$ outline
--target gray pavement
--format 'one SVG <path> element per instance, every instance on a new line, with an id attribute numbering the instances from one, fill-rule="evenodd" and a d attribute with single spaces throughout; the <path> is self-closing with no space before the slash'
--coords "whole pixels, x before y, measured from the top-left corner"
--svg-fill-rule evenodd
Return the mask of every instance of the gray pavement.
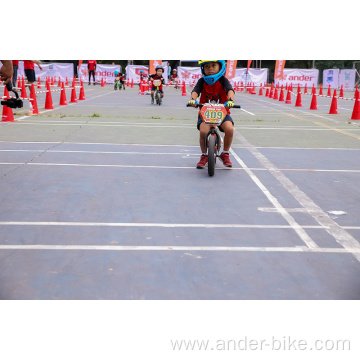
<path id="1" fill-rule="evenodd" d="M 59 107 L 59 92 L 53 94 L 54 110 L 44 111 L 45 95 L 38 94 L 39 115 L 27 117 L 25 108 L 15 113 L 15 123 L 0 122 L 0 185 L 1 193 L 0 230 L 0 299 L 360 299 L 360 213 L 358 184 L 360 156 L 360 121 L 350 121 L 354 101 L 338 99 L 338 115 L 329 115 L 331 98 L 318 98 L 318 110 L 310 110 L 311 95 L 302 95 L 302 108 L 295 107 L 295 97 L 290 105 L 262 96 L 237 92 L 234 102 L 242 105 L 242 110 L 231 110 L 236 130 L 231 153 L 233 168 L 229 170 L 217 162 L 215 177 L 208 177 L 207 171 L 194 168 L 200 157 L 196 125 L 197 110 L 185 107 L 188 97 L 182 96 L 181 91 L 166 87 L 163 106 L 151 105 L 149 95 L 138 95 L 138 88 L 114 91 L 110 84 L 103 87 L 85 85 L 85 101 Z"/>

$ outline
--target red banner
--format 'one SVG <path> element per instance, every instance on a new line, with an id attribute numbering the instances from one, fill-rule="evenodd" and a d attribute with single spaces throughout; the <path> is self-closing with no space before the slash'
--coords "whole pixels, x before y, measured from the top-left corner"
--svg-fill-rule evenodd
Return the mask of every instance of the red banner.
<path id="1" fill-rule="evenodd" d="M 149 74 L 153 74 L 155 73 L 155 69 L 158 65 L 162 65 L 162 60 L 150 60 L 149 63 Z"/>
<path id="2" fill-rule="evenodd" d="M 237 64 L 237 60 L 227 60 L 227 64 L 225 77 L 229 79 L 231 79 L 235 77 L 235 72 Z"/>
<path id="3" fill-rule="evenodd" d="M 276 60 L 275 70 L 274 74 L 274 78 L 275 80 L 279 78 L 279 79 L 283 79 L 283 73 L 285 65 L 286 60 Z"/>

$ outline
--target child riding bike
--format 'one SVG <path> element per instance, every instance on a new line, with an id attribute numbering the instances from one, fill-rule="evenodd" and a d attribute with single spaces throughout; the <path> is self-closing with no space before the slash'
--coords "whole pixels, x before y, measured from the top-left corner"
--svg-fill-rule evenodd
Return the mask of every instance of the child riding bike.
<path id="1" fill-rule="evenodd" d="M 170 80 L 171 78 L 171 82 L 175 85 L 175 89 L 179 88 L 178 87 L 178 82 L 179 78 L 177 74 L 177 70 L 175 69 L 173 69 L 171 75 Z"/>
<path id="2" fill-rule="evenodd" d="M 154 80 L 161 80 L 161 84 L 159 88 L 159 90 L 161 94 L 161 103 L 164 96 L 163 87 L 164 81 L 165 81 L 162 75 L 164 72 L 164 68 L 160 65 L 158 65 L 155 70 L 156 70 L 156 73 L 154 74 L 149 75 L 149 81 L 151 81 L 151 104 L 154 104 L 154 99 L 155 87 L 153 83 Z"/>
<path id="3" fill-rule="evenodd" d="M 229 151 L 232 143 L 234 131 L 234 123 L 230 115 L 230 108 L 234 106 L 234 97 L 235 93 L 228 79 L 224 76 L 226 69 L 226 60 L 199 60 L 199 65 L 201 69 L 202 78 L 199 79 L 192 92 L 190 101 L 187 103 L 191 106 L 196 107 L 197 103 L 197 99 L 201 93 L 200 103 L 204 103 L 212 101 L 218 101 L 226 106 L 227 114 L 218 130 L 225 133 L 224 140 L 224 150 L 219 157 L 220 159 L 226 167 L 232 167 L 232 164 L 230 160 Z M 210 125 L 205 125 L 202 120 L 199 113 L 198 118 L 197 127 L 200 132 L 200 146 L 202 153 L 200 160 L 197 165 L 197 169 L 202 169 L 206 166 L 208 159 L 205 149 L 205 137 L 210 129 Z"/>
<path id="4" fill-rule="evenodd" d="M 117 70 L 114 71 L 115 79 L 115 84 L 114 86 L 115 90 L 116 90 L 117 86 L 120 90 L 122 86 L 125 91 L 125 79 L 122 73 Z"/>

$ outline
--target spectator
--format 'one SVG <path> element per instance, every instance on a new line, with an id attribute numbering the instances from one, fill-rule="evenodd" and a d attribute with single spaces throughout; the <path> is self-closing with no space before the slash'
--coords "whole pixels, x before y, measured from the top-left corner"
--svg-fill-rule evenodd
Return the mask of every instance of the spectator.
<path id="1" fill-rule="evenodd" d="M 94 86 L 96 84 L 95 80 L 95 76 L 96 66 L 97 64 L 96 60 L 88 60 L 88 69 L 89 77 L 89 81 L 88 85 L 90 85 L 91 84 L 90 79 L 91 79 L 91 75 L 93 75 L 93 82 Z"/>
<path id="2" fill-rule="evenodd" d="M 171 69 L 170 62 L 167 62 L 168 68 L 168 79 L 170 79 L 171 73 Z"/>
<path id="3" fill-rule="evenodd" d="M 17 74 L 18 68 L 19 60 L 12 60 L 13 68 L 13 80 L 12 78 L 13 87 L 16 87 Z"/>
<path id="4" fill-rule="evenodd" d="M 6 84 L 11 81 L 11 78 L 13 74 L 13 71 L 12 60 L 0 60 L 2 63 L 2 67 L 1 65 L 0 72 L 1 80 Z"/>
<path id="5" fill-rule="evenodd" d="M 40 70 L 43 70 L 41 66 L 41 65 L 40 61 L 36 60 L 24 60 L 24 69 L 27 80 L 27 83 L 29 86 L 36 81 L 35 70 L 35 63 L 37 64 Z"/>

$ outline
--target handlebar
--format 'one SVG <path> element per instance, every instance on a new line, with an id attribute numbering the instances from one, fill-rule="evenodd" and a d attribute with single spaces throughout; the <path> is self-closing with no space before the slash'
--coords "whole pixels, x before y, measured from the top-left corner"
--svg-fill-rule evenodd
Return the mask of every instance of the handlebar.
<path id="1" fill-rule="evenodd" d="M 195 108 L 199 108 L 198 107 L 200 108 L 208 104 L 204 103 L 198 103 L 200 104 L 196 104 Z M 233 108 L 240 109 L 241 107 L 241 105 L 234 105 L 234 106 L 230 108 Z M 185 106 L 190 107 L 192 107 L 188 104 Z M 221 105 L 225 105 L 223 104 L 218 104 Z"/>

